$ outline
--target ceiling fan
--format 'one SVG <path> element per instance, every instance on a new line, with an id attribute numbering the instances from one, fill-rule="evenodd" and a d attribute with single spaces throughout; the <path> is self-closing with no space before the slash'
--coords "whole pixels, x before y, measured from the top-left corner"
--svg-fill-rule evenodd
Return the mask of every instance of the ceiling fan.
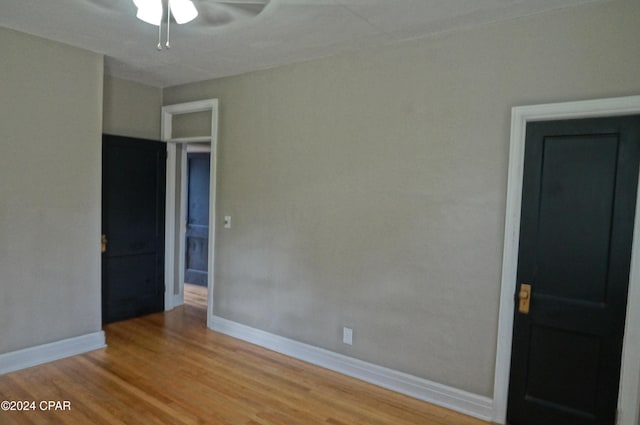
<path id="1" fill-rule="evenodd" d="M 163 19 L 167 22 L 166 28 L 167 33 L 165 47 L 170 49 L 170 25 L 172 16 L 176 24 L 184 24 L 192 21 L 200 15 L 199 21 L 206 26 L 217 26 L 226 24 L 238 19 L 246 18 L 255 16 L 262 12 L 270 0 L 153 0 L 132 0 L 137 8 L 137 18 L 147 23 L 158 26 L 158 50 L 162 50 L 161 34 Z"/>

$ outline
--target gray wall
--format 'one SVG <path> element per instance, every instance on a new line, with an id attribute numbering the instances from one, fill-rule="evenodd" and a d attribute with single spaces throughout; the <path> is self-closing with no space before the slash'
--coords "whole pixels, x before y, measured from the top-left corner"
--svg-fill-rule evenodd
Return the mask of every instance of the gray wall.
<path id="1" fill-rule="evenodd" d="M 640 94 L 640 33 L 638 29 L 639 1 L 621 0 L 532 16 L 414 42 L 233 77 L 164 89 L 164 104 L 216 97 L 221 101 L 218 216 L 233 215 L 233 229 L 218 231 L 214 314 L 244 324 L 486 396 L 492 397 L 506 193 L 510 108 L 519 105 Z M 354 328 L 354 346 L 341 344 L 341 326 Z"/>
<path id="2" fill-rule="evenodd" d="M 100 300 L 100 187 L 101 181 L 100 140 L 102 115 L 103 57 L 99 55 L 13 31 L 0 28 L 0 144 L 2 151 L 0 158 L 0 353 L 7 352 L 98 331 L 101 327 Z"/>
<path id="3" fill-rule="evenodd" d="M 138 83 L 107 76 L 104 77 L 103 132 L 109 134 L 156 140 L 160 140 L 161 123 L 160 122 L 162 102 L 162 92 L 160 88 L 143 85 Z"/>

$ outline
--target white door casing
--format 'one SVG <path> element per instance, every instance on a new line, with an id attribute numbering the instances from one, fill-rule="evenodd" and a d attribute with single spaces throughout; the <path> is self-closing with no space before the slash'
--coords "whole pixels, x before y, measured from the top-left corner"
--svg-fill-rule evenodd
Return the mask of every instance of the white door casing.
<path id="1" fill-rule="evenodd" d="M 631 115 L 640 113 L 640 96 L 626 97 L 515 107 L 512 111 L 506 214 L 497 348 L 494 384 L 493 411 L 493 421 L 502 424 L 506 423 L 507 402 L 511 355 L 514 307 L 519 237 L 526 126 L 527 122 Z M 640 202 L 640 183 L 636 206 L 626 321 L 622 357 L 622 362 L 618 408 L 618 425 L 637 425 L 640 395 L 640 326 L 636 325 L 640 322 Z"/>
<path id="2" fill-rule="evenodd" d="M 162 111 L 161 140 L 167 143 L 166 194 L 165 253 L 165 311 L 170 310 L 184 302 L 184 278 L 176 278 L 175 265 L 179 263 L 180 275 L 184 267 L 184 247 L 182 241 L 176 248 L 175 244 L 177 233 L 182 237 L 178 238 L 181 242 L 184 229 L 176 229 L 176 204 L 180 201 L 180 209 L 178 213 L 182 219 L 185 215 L 183 203 L 177 197 L 177 185 L 183 185 L 184 178 L 177 180 L 178 161 L 177 152 L 177 144 L 185 146 L 191 143 L 209 143 L 211 155 L 210 172 L 209 236 L 207 324 L 210 328 L 213 316 L 213 299 L 215 275 L 214 270 L 215 258 L 216 190 L 217 143 L 218 125 L 218 99 L 212 99 L 163 106 Z M 173 118 L 176 115 L 211 111 L 211 123 L 210 134 L 194 137 L 172 138 Z M 184 165 L 181 172 L 184 176 Z M 184 189 L 180 192 L 184 195 Z"/>

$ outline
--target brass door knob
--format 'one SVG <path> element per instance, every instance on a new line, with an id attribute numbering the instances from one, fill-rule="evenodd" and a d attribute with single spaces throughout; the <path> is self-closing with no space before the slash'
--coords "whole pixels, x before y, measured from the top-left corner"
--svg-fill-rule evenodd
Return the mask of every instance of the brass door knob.
<path id="1" fill-rule="evenodd" d="M 528 314 L 530 309 L 531 291 L 531 284 L 521 284 L 520 289 L 518 295 L 519 302 L 518 311 L 523 314 Z"/>

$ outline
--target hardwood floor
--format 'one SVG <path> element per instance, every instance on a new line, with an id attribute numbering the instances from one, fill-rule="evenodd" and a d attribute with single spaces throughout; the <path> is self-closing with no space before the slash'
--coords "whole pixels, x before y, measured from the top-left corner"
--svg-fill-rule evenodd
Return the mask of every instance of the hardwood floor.
<path id="1" fill-rule="evenodd" d="M 108 348 L 5 375 L 0 377 L 0 400 L 18 400 L 37 401 L 36 411 L 0 412 L 0 424 L 129 424 L 133 425 L 160 424 L 196 425 L 203 424 L 282 425 L 397 425 L 410 424 L 433 425 L 487 425 L 481 421 L 392 392 L 270 351 L 209 330 L 205 326 L 205 308 L 185 304 L 171 312 L 157 314 L 105 326 Z M 41 400 L 70 401 L 71 411 L 41 411 L 38 404 Z"/>
<path id="2" fill-rule="evenodd" d="M 207 297 L 208 291 L 206 287 L 199 286 L 194 284 L 184 283 L 184 302 L 187 304 L 206 309 L 207 305 Z"/>

